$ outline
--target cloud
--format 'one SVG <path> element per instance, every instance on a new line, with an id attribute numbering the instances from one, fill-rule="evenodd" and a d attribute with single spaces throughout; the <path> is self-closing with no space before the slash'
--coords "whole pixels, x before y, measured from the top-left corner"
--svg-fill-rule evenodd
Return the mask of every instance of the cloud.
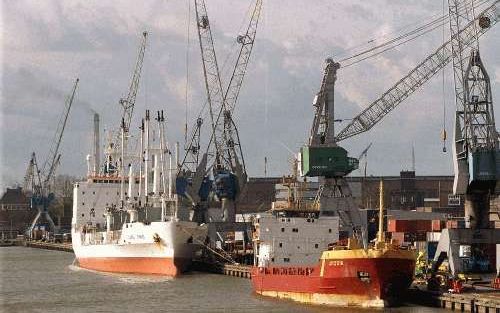
<path id="1" fill-rule="evenodd" d="M 204 101 L 205 95 L 198 40 L 194 23 L 194 7 L 188 15 L 188 1 L 173 1 L 149 0 L 145 2 L 129 1 L 4 1 L 2 17 L 2 134 L 1 175 L 10 182 L 21 180 L 31 149 L 45 156 L 65 99 L 75 77 L 81 78 L 76 100 L 63 140 L 61 172 L 81 176 L 85 171 L 85 156 L 90 150 L 91 108 L 101 114 L 101 120 L 108 130 L 117 127 L 122 113 L 117 101 L 127 93 L 142 31 L 147 30 L 150 34 L 133 122 L 136 126 L 146 107 L 152 110 L 165 109 L 168 117 L 169 141 L 182 141 L 185 118 L 185 78 L 189 75 L 188 125 L 192 123 Z M 324 58 L 333 57 L 338 60 L 367 47 L 368 40 L 383 41 L 402 29 L 409 29 L 433 16 L 441 14 L 441 2 L 432 1 L 378 0 L 374 1 L 306 0 L 265 0 L 256 41 L 235 114 L 250 175 L 263 175 L 263 156 L 269 157 L 271 175 L 282 175 L 289 171 L 288 159 L 289 153 L 280 143 L 297 150 L 307 139 L 313 116 L 312 100 L 321 85 Z M 439 134 L 442 127 L 443 101 L 441 78 L 435 77 L 369 132 L 342 143 L 355 156 L 370 142 L 375 142 L 369 154 L 369 174 L 396 174 L 408 162 L 412 141 L 416 147 L 417 169 L 421 174 L 452 174 L 451 154 L 442 155 Z M 382 55 L 351 67 L 341 68 L 336 86 L 336 114 L 342 118 L 352 117 L 378 97 L 441 44 L 441 32 L 437 31 Z M 236 52 L 235 37 L 246 28 L 245 15 L 250 13 L 248 1 L 211 0 L 207 2 L 219 63 L 224 83 L 228 83 Z M 481 39 L 482 55 L 492 77 L 494 100 L 500 99 L 499 88 L 500 83 L 498 29 L 493 29 Z M 454 106 L 451 72 L 447 69 L 445 102 L 449 134 Z M 187 47 L 187 21 L 191 22 Z M 186 50 L 189 57 L 189 71 L 186 70 Z M 202 136 L 209 136 L 207 128 Z"/>

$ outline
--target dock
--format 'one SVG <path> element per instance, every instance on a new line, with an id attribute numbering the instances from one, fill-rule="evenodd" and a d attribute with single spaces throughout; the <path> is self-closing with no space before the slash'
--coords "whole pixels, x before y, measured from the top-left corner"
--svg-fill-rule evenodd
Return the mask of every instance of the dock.
<path id="1" fill-rule="evenodd" d="M 26 248 L 27 247 L 42 249 L 53 250 L 60 251 L 69 252 L 73 253 L 72 243 L 54 243 L 50 242 L 32 241 L 26 241 L 25 244 Z"/>
<path id="2" fill-rule="evenodd" d="M 442 308 L 460 312 L 483 313 L 500 313 L 500 292 L 480 292 L 476 293 L 450 294 L 450 293 L 439 296 L 440 303 Z"/>
<path id="3" fill-rule="evenodd" d="M 251 279 L 251 271 L 252 265 L 234 264 L 227 263 L 225 264 L 220 264 L 210 263 L 199 261 L 193 261 L 192 269 L 196 271 L 213 273 L 236 277 Z"/>

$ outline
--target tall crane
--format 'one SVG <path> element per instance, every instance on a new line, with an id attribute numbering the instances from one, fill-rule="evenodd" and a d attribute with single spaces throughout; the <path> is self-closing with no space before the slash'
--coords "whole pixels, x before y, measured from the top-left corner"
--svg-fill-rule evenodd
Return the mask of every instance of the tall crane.
<path id="1" fill-rule="evenodd" d="M 323 79 L 320 90 L 313 100 L 315 113 L 308 144 L 300 149 L 300 158 L 301 173 L 305 176 L 312 177 L 320 177 L 320 187 L 316 197 L 319 201 L 320 207 L 320 215 L 329 216 L 339 216 L 343 230 L 362 240 L 365 238 L 363 231 L 365 227 L 360 211 L 356 208 L 350 188 L 345 177 L 359 166 L 359 161 L 348 156 L 347 150 L 337 145 L 335 140 L 334 127 L 335 120 L 334 111 L 334 97 L 335 83 L 340 65 L 331 59 L 326 59 Z"/>
<path id="2" fill-rule="evenodd" d="M 467 46 L 474 44 L 475 40 L 494 26 L 500 20 L 497 6 L 500 1 L 497 1 L 485 9 L 473 20 L 466 24 L 457 34 L 453 34 L 451 39 L 446 42 L 424 60 L 377 99 L 369 105 L 363 111 L 353 118 L 349 124 L 338 132 L 335 138 L 337 143 L 344 140 L 369 130 L 379 122 L 402 102 L 428 81 L 445 66 L 450 63 L 454 54 L 452 50 L 452 41 L 460 35 L 462 45 Z M 477 29 L 477 34 L 472 30 Z"/>
<path id="3" fill-rule="evenodd" d="M 123 107 L 123 111 L 122 118 L 125 123 L 125 129 L 128 133 L 136 100 L 142 70 L 148 34 L 145 30 L 142 34 L 142 40 L 139 49 L 137 60 L 134 69 L 127 96 L 119 100 L 120 105 Z"/>
<path id="4" fill-rule="evenodd" d="M 40 223 L 46 224 L 50 231 L 54 231 L 55 227 L 53 221 L 48 213 L 49 206 L 54 199 L 54 194 L 50 183 L 55 175 L 55 171 L 60 159 L 59 151 L 63 136 L 66 126 L 71 107 L 73 103 L 79 80 L 77 77 L 73 86 L 70 96 L 66 99 L 65 106 L 60 118 L 53 141 L 52 141 L 48 156 L 42 168 L 39 169 L 36 159 L 35 153 L 33 153 L 30 161 L 25 179 L 25 185 L 31 185 L 32 190 L 31 201 L 31 205 L 32 209 L 36 208 L 38 212 L 30 228 L 29 233 L 32 234 L 33 229 Z"/>
<path id="5" fill-rule="evenodd" d="M 227 89 L 223 91 L 223 84 L 220 74 L 209 20 L 204 0 L 195 0 L 196 18 L 203 68 L 211 126 L 211 135 L 204 154 L 200 160 L 200 138 L 203 121 L 201 117 L 197 118 L 193 132 L 178 174 L 177 187 L 186 186 L 181 180 L 185 180 L 184 174 L 192 174 L 190 188 L 190 192 L 180 191 L 181 194 L 189 196 L 194 204 L 205 200 L 206 192 L 200 196 L 200 188 L 206 191 L 208 182 L 207 174 L 211 168 L 215 181 L 215 191 L 223 206 L 225 220 L 234 220 L 234 202 L 246 182 L 247 177 L 243 155 L 237 128 L 232 117 L 255 40 L 256 33 L 262 5 L 262 0 L 256 0 L 254 8 L 245 34 L 237 36 L 237 41 L 240 45 L 240 49 Z M 185 188 L 177 188 L 177 192 Z"/>
<path id="6" fill-rule="evenodd" d="M 452 38 L 451 44 L 453 53 L 453 67 L 455 86 L 455 100 L 456 104 L 453 155 L 455 175 L 454 184 L 454 193 L 465 197 L 465 229 L 447 229 L 443 230 L 437 247 L 433 269 L 436 270 L 444 259 L 448 259 L 450 273 L 454 276 L 460 273 L 489 271 L 494 272 L 500 270 L 489 263 L 488 248 L 485 252 L 483 246 L 488 244 L 494 247 L 500 237 L 500 229 L 490 228 L 489 223 L 490 200 L 500 178 L 500 154 L 497 131 L 495 125 L 490 79 L 480 56 L 478 37 L 480 29 L 491 27 L 492 19 L 479 15 L 479 23 L 469 30 L 467 37 L 473 38 L 471 45 L 464 45 L 466 35 L 459 31 L 463 24 L 470 23 L 475 17 L 473 0 L 448 0 L 450 20 L 450 31 Z M 470 256 L 460 255 L 460 249 L 467 245 L 471 252 Z"/>
<path id="7" fill-rule="evenodd" d="M 123 151 L 127 152 L 127 141 L 133 114 L 142 71 L 142 67 L 144 60 L 144 56 L 146 49 L 148 33 L 147 32 L 143 32 L 138 54 L 127 95 L 126 97 L 119 100 L 119 103 L 123 110 L 121 119 L 120 120 L 120 131 L 116 132 L 116 136 L 110 135 L 105 152 L 105 157 L 104 174 L 118 174 L 119 168 L 123 168 L 126 164 L 125 160 L 121 160 L 122 139 L 121 138 L 122 134 L 121 130 L 123 127 L 124 133 Z"/>
<path id="8" fill-rule="evenodd" d="M 348 157 L 347 151 L 338 145 L 339 142 L 369 130 L 441 69 L 450 62 L 455 53 L 452 49 L 451 39 L 440 47 L 358 115 L 344 128 L 335 135 L 334 128 L 334 85 L 340 64 L 330 59 L 326 60 L 325 71 L 321 88 L 313 103 L 315 114 L 308 145 L 302 148 L 300 155 L 301 171 L 303 175 L 313 177 L 320 177 L 321 184 L 318 193 L 321 207 L 320 214 L 339 216 L 343 227 L 359 237 L 364 235 L 362 231 L 366 221 L 361 221 L 362 218 L 359 211 L 352 201 L 351 192 L 344 177 L 360 166 L 357 159 Z M 456 34 L 452 34 L 452 39 L 461 36 L 461 45 L 466 46 L 474 44 L 476 39 L 496 24 L 499 19 L 496 6 L 497 2 L 488 7 Z M 477 33 L 472 33 L 473 28 L 477 28 Z"/>

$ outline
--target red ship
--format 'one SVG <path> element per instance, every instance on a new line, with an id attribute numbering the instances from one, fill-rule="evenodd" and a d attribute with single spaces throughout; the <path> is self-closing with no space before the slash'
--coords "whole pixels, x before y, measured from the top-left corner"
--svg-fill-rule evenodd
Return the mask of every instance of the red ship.
<path id="1" fill-rule="evenodd" d="M 379 307 L 392 306 L 413 281 L 416 259 L 415 251 L 401 248 L 397 242 L 386 242 L 383 231 L 379 231 L 376 241 L 372 247 L 364 249 L 354 237 L 348 240 L 347 246 L 331 245 L 319 247 L 318 240 L 325 238 L 332 241 L 332 237 L 327 238 L 323 229 L 329 224 L 327 234 L 334 233 L 335 221 L 320 217 L 311 218 L 312 215 L 284 217 L 284 214 L 271 217 L 259 217 L 256 266 L 252 269 L 251 279 L 255 292 L 261 295 L 294 300 L 303 303 L 344 306 Z M 379 229 L 383 229 L 383 200 L 381 199 L 379 218 Z M 286 224 L 292 225 L 294 232 L 301 234 L 295 237 L 287 231 Z M 384 186 L 381 182 L 381 195 Z M 316 255 L 313 248 L 318 248 Z M 304 246 L 298 243 L 305 242 Z"/>
<path id="2" fill-rule="evenodd" d="M 345 306 L 384 307 L 392 305 L 399 295 L 410 286 L 413 280 L 415 265 L 415 252 L 407 250 L 402 250 L 394 245 L 382 243 L 379 247 L 368 249 L 356 248 L 352 249 L 324 251 L 319 262 L 314 267 L 300 266 L 290 267 L 282 266 L 254 267 L 252 271 L 252 282 L 255 292 L 262 295 L 288 299 L 306 303 Z"/>

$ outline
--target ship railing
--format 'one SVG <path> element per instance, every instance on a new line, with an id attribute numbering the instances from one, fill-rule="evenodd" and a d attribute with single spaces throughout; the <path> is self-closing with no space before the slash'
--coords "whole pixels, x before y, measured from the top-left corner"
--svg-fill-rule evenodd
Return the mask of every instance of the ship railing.
<path id="1" fill-rule="evenodd" d="M 270 275 L 294 275 L 307 276 L 311 275 L 314 271 L 314 267 L 262 267 L 259 269 L 263 274 Z"/>

